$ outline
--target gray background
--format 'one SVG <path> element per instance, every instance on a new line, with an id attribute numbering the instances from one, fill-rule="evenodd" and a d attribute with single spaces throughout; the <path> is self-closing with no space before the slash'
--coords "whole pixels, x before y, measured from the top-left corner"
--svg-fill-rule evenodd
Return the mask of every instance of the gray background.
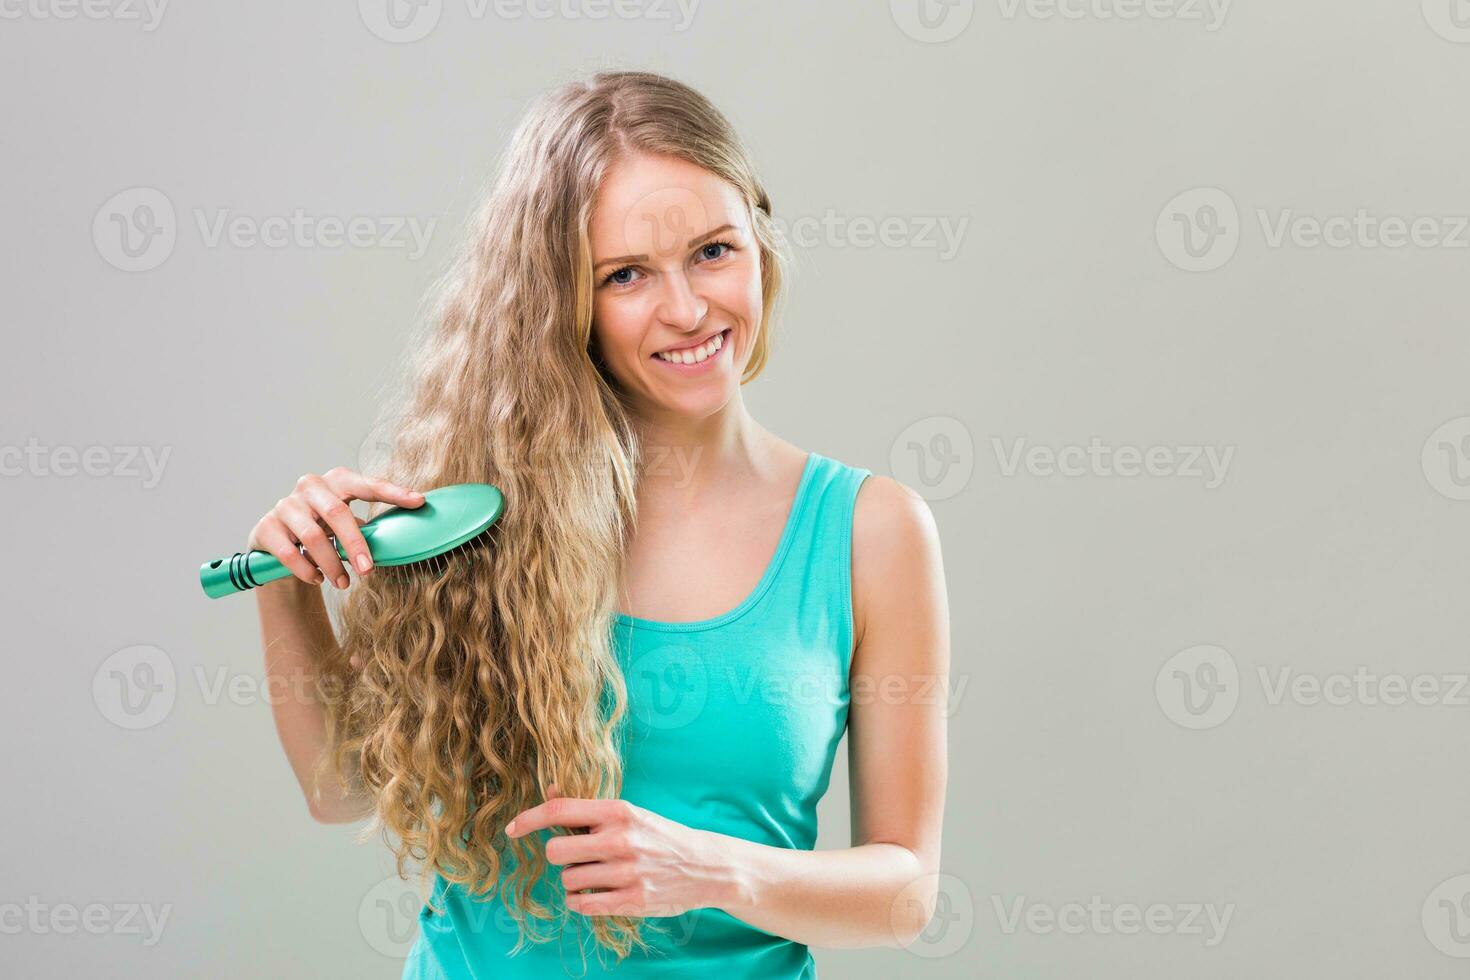
<path id="1" fill-rule="evenodd" d="M 381 4 L 176 4 L 150 25 L 145 10 L 33 0 L 0 19 L 4 359 L 0 359 L 4 630 L 0 972 L 18 976 L 397 977 L 406 923 L 384 847 L 310 821 L 259 692 L 261 657 L 252 600 L 204 601 L 194 576 L 200 560 L 237 549 L 255 520 L 305 472 L 356 464 L 417 304 L 458 243 L 462 223 L 521 111 L 541 90 L 602 66 L 669 71 L 707 93 L 747 138 L 783 218 L 833 218 L 802 245 L 774 363 L 746 394 L 756 418 L 798 445 L 901 479 L 929 497 L 942 534 L 952 611 L 954 688 L 941 919 L 913 950 L 817 951 L 823 977 L 1457 977 L 1470 953 L 1470 786 L 1465 770 L 1470 397 L 1464 308 L 1470 192 L 1470 30 L 1455 27 L 1453 2 L 1239 2 L 1224 15 L 1182 0 L 1123 17 L 1101 0 L 1060 13 L 1003 0 L 932 7 L 937 34 L 916 26 L 914 4 L 703 3 L 685 27 L 658 14 L 597 17 L 582 3 L 542 20 L 444 0 L 429 33 L 411 44 L 381 37 Z M 422 256 L 391 243 L 212 244 L 202 229 L 222 213 L 250 224 L 298 210 L 315 218 L 436 221 Z M 1273 238 L 1280 217 L 1353 217 L 1430 219 L 1421 242 L 1389 247 L 1366 231 L 1339 247 Z M 1135 477 L 1094 462 L 1070 476 L 1007 459 L 1014 447 L 1081 447 L 1177 450 Z M 1174 926 L 1125 935 L 1108 916 L 1067 933 L 1011 911 L 1089 902 L 1162 908 Z M 167 198 L 175 237 L 129 272 L 113 216 L 138 217 L 139 187 Z M 1330 704 L 1275 689 L 1282 671 L 1328 683 L 1361 668 L 1378 677 Z M 821 815 L 823 848 L 848 843 L 845 748 Z M 1188 446 L 1233 453 L 1222 481 L 1191 475 Z M 1231 911 L 1223 938 L 1183 921 L 1192 903 Z M 114 907 L 169 910 L 151 945 Z M 966 221 L 957 252 L 941 254 L 924 227 Z M 1223 231 L 1196 261 L 1184 250 L 1183 226 Z M 1435 695 L 1388 705 L 1385 674 Z M 93 935 L 66 918 L 95 902 L 109 909 Z M 860 223 L 897 219 L 886 244 L 863 242 Z M 128 457 L 144 449 L 165 461 L 158 479 Z M 46 907 L 38 925 L 19 920 L 26 902 Z M 92 474 L 68 469 L 93 446 Z"/>

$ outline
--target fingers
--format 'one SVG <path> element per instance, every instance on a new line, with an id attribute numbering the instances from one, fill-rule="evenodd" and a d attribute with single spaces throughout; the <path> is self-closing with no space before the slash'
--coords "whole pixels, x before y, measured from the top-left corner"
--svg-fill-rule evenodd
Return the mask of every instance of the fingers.
<path id="1" fill-rule="evenodd" d="M 610 821 L 623 812 L 624 804 L 619 800 L 585 799 L 558 797 L 531 808 L 516 816 L 506 828 L 507 836 L 518 837 L 536 830 L 554 826 L 571 827 L 594 827 Z"/>
<path id="2" fill-rule="evenodd" d="M 561 873 L 561 881 L 568 894 L 591 888 L 611 889 L 632 887 L 636 882 L 637 877 L 631 863 L 623 862 L 598 862 L 565 868 Z"/>
<path id="3" fill-rule="evenodd" d="M 569 835 L 554 837 L 545 844 L 545 856 L 551 864 L 571 866 L 592 862 L 618 861 L 628 855 L 627 838 L 618 831 L 606 831 L 597 833 Z"/>
<path id="4" fill-rule="evenodd" d="M 340 546 L 359 573 L 366 574 L 372 567 L 370 551 L 353 513 L 347 503 L 321 479 L 305 482 L 298 490 L 298 494 L 314 513 L 315 518 L 325 522 L 334 533 Z"/>
<path id="5" fill-rule="evenodd" d="M 322 475 L 321 480 L 340 498 L 348 500 L 381 501 L 408 508 L 421 506 L 425 498 L 422 494 L 386 480 L 365 476 L 344 467 L 337 467 Z"/>
<path id="6" fill-rule="evenodd" d="M 290 534 L 285 524 L 272 512 L 257 525 L 246 547 L 265 551 L 273 555 L 298 578 L 310 584 L 321 584 L 324 575 L 299 550 L 295 540 Z"/>
<path id="7" fill-rule="evenodd" d="M 340 589 L 348 588 L 349 580 L 340 558 L 321 525 L 317 523 L 316 514 L 294 494 L 280 500 L 276 509 L 282 520 L 305 548 L 308 556 L 324 575 Z"/>
<path id="8" fill-rule="evenodd" d="M 344 467 L 337 467 L 322 475 L 308 474 L 301 477 L 292 493 L 281 500 L 252 530 L 246 549 L 268 551 L 299 579 L 315 585 L 328 578 L 340 589 L 346 589 L 351 583 L 337 548 L 327 535 L 330 530 L 359 575 L 367 573 L 373 566 L 371 554 L 360 528 L 367 521 L 354 514 L 347 502 L 355 499 L 386 502 L 405 508 L 419 508 L 425 501 L 425 495 L 386 480 L 364 476 Z"/>
<path id="9" fill-rule="evenodd" d="M 641 916 L 647 909 L 635 888 L 621 888 L 613 890 L 584 895 L 569 892 L 566 896 L 566 907 L 569 911 L 588 916 L 605 916 L 610 915 Z M 665 916 L 680 914 L 677 910 L 669 909 L 658 914 Z"/>

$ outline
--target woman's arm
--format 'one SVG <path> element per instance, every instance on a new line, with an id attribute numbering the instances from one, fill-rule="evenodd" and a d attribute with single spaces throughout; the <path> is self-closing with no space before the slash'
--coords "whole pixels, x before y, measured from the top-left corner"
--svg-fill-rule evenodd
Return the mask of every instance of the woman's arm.
<path id="1" fill-rule="evenodd" d="M 325 746 L 325 708 L 316 695 L 317 663 L 322 654 L 337 650 L 337 644 L 319 587 L 292 577 L 286 577 L 255 589 L 264 651 L 267 690 L 273 692 L 272 711 L 278 735 L 314 818 L 321 823 L 345 823 L 360 819 L 371 813 L 371 803 L 357 786 L 345 787 L 330 770 L 320 778 L 319 794 L 315 771 Z"/>
<path id="2" fill-rule="evenodd" d="M 738 871 L 735 901 L 719 907 L 748 923 L 770 933 L 822 948 L 909 944 L 923 931 L 934 912 L 947 772 L 946 718 L 949 665 L 948 610 L 939 540 L 932 514 L 920 495 L 887 477 L 868 478 L 855 506 L 853 537 L 853 598 L 857 644 L 850 672 L 849 750 L 853 848 L 812 852 L 779 848 L 731 838 L 722 839 Z"/>

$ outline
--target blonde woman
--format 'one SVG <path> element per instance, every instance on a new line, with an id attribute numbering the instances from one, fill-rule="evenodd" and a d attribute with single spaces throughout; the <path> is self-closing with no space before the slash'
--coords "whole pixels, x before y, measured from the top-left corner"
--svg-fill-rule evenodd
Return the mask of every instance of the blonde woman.
<path id="1" fill-rule="evenodd" d="M 605 72 L 547 94 L 520 125 L 463 250 L 417 340 L 391 417 L 399 419 L 382 479 L 341 468 L 305 477 L 252 530 L 249 546 L 274 552 L 296 575 L 256 591 L 270 678 L 310 679 L 324 696 L 275 704 L 277 730 L 315 819 L 332 824 L 372 817 L 404 869 L 418 870 L 426 899 L 404 977 L 706 976 L 774 980 L 816 976 L 808 948 L 908 944 L 926 927 L 936 899 L 946 767 L 947 608 L 936 527 L 923 500 L 896 482 L 795 446 L 761 427 L 745 408 L 741 389 L 767 363 L 785 262 L 767 194 L 726 118 L 690 87 L 653 73 Z M 503 489 L 508 508 L 486 545 L 435 569 L 372 569 L 350 500 L 419 507 L 422 490 L 472 480 Z M 843 731 L 850 733 L 852 847 L 815 851 L 816 815 Z M 317 583 L 346 588 L 335 630 Z M 340 538 L 352 561 L 340 562 L 327 534 Z M 839 324 L 823 339 L 843 343 Z"/>

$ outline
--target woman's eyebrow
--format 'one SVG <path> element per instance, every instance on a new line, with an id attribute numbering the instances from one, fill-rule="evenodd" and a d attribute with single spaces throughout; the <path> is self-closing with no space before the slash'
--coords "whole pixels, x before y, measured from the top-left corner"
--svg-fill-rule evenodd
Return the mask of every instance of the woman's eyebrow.
<path id="1" fill-rule="evenodd" d="M 637 255 L 627 255 L 600 260 L 594 264 L 594 271 L 602 266 L 613 263 L 624 264 L 622 263 L 647 261 L 648 254 L 639 254 Z M 729 223 L 710 230 L 690 240 L 687 247 L 692 248 L 704 240 L 723 232 L 735 230 L 735 226 Z"/>

